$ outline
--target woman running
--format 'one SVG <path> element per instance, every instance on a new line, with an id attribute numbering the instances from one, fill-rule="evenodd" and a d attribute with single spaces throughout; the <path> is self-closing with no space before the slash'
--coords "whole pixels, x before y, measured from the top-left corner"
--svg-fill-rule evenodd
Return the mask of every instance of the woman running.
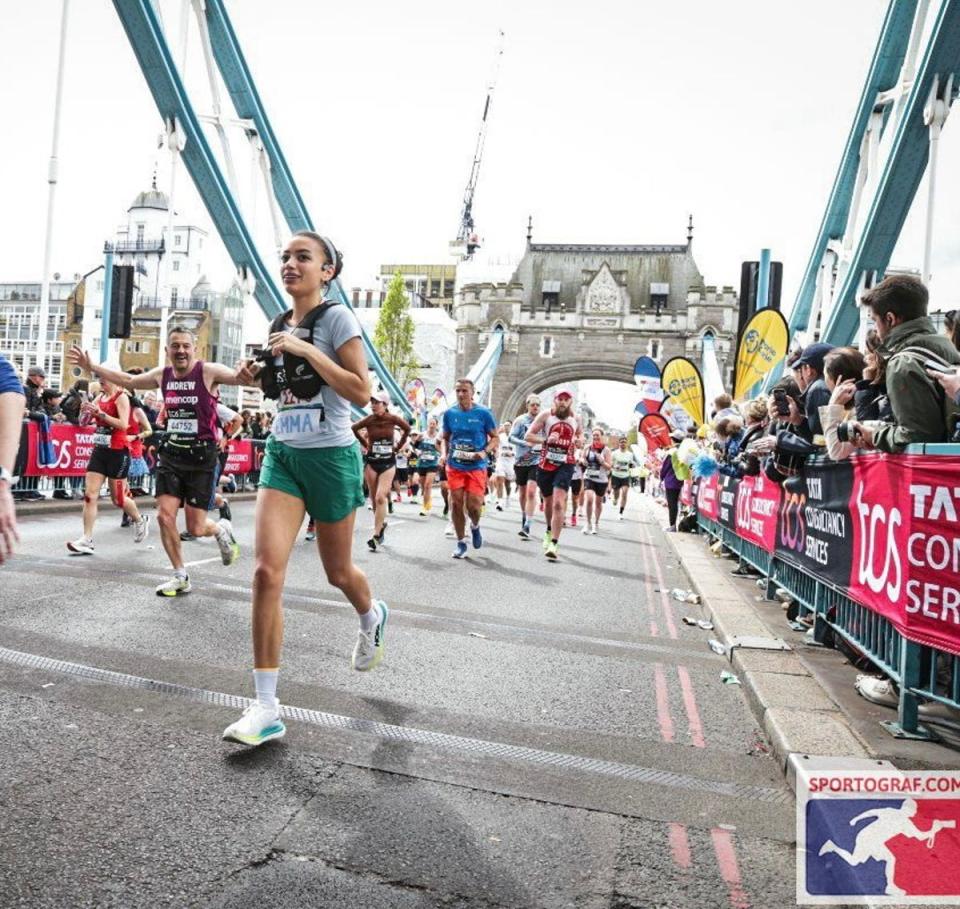
<path id="1" fill-rule="evenodd" d="M 350 404 L 365 405 L 370 399 L 369 378 L 359 323 L 348 307 L 324 298 L 342 263 L 332 242 L 312 232 L 302 231 L 294 235 L 281 254 L 283 287 L 292 299 L 293 309 L 273 321 L 264 355 L 266 362 L 259 368 L 248 362 L 237 373 L 244 384 L 259 380 L 268 395 L 278 394 L 278 410 L 266 448 L 260 476 L 255 516 L 255 569 L 253 583 L 252 623 L 256 701 L 223 734 L 224 739 L 254 746 L 286 734 L 276 695 L 283 630 L 282 595 L 288 562 L 306 511 L 315 519 L 318 551 L 328 582 L 341 590 L 359 615 L 360 628 L 351 663 L 356 670 L 371 670 L 382 660 L 388 613 L 386 603 L 373 599 L 366 576 L 352 563 L 352 542 L 356 509 L 363 504 L 361 451 L 351 431 Z"/>
<path id="2" fill-rule="evenodd" d="M 604 442 L 603 433 L 600 429 L 593 429 L 591 444 L 581 452 L 581 464 L 583 468 L 584 497 L 587 522 L 583 529 L 584 534 L 597 534 L 608 482 L 608 476 L 612 466 L 612 454 Z"/>
<path id="3" fill-rule="evenodd" d="M 583 491 L 583 477 L 582 460 L 583 450 L 582 446 L 583 440 L 581 435 L 578 439 L 574 452 L 575 461 L 573 475 L 571 480 L 570 493 L 571 504 L 570 525 L 575 528 L 578 524 L 578 513 L 581 503 Z"/>
<path id="4" fill-rule="evenodd" d="M 429 417 L 427 430 L 420 438 L 418 442 L 418 466 L 420 481 L 422 488 L 422 506 L 420 516 L 429 516 L 432 508 L 432 492 L 435 475 L 439 468 L 441 439 L 437 417 Z"/>
<path id="5" fill-rule="evenodd" d="M 388 412 L 389 394 L 384 390 L 371 395 L 370 404 L 372 413 L 353 425 L 351 429 L 363 448 L 365 466 L 364 479 L 374 506 L 374 534 L 366 543 L 371 551 L 376 551 L 378 544 L 383 544 L 386 525 L 385 521 L 390 492 L 396 470 L 397 452 L 403 448 L 410 430 L 409 424 L 401 418 Z M 401 430 L 401 439 L 396 441 L 396 429 Z"/>
<path id="6" fill-rule="evenodd" d="M 83 503 L 83 534 L 79 539 L 66 543 L 68 550 L 75 555 L 90 555 L 94 553 L 93 531 L 97 516 L 99 496 L 104 482 L 109 479 L 112 502 L 128 515 L 135 526 L 134 543 L 141 543 L 148 536 L 149 516 L 141 515 L 132 497 L 126 495 L 126 481 L 130 464 L 128 433 L 131 421 L 131 401 L 124 389 L 102 378 L 101 391 L 92 402 L 85 402 L 81 409 L 81 419 L 93 424 L 93 451 L 87 467 Z"/>

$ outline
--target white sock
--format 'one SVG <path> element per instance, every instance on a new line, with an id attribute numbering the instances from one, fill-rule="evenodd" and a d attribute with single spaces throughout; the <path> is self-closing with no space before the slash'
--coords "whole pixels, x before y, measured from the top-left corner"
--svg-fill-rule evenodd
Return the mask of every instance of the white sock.
<path id="1" fill-rule="evenodd" d="M 458 539 L 458 543 L 463 543 L 465 546 L 466 544 L 466 538 L 464 537 L 462 537 Z"/>
<path id="2" fill-rule="evenodd" d="M 480 528 L 479 527 L 479 523 L 475 523 L 471 522 L 471 529 L 475 530 Z"/>
<path id="3" fill-rule="evenodd" d="M 363 631 L 368 633 L 374 630 L 381 620 L 380 610 L 375 602 L 371 602 L 371 608 L 365 613 L 359 614 L 360 625 Z"/>
<path id="4" fill-rule="evenodd" d="M 253 669 L 257 703 L 262 706 L 273 708 L 278 707 L 278 701 L 276 693 L 279 669 Z"/>
<path id="5" fill-rule="evenodd" d="M 185 568 L 177 568 L 174 572 L 175 577 L 179 579 L 185 580 L 188 578 L 188 574 Z"/>

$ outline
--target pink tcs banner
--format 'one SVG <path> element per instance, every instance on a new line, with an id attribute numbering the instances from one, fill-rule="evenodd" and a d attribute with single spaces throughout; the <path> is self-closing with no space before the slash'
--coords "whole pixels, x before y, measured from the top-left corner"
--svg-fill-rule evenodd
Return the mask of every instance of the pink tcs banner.
<path id="1" fill-rule="evenodd" d="M 65 423 L 51 423 L 50 436 L 54 452 L 54 460 L 52 464 L 43 466 L 38 465 L 39 431 L 38 425 L 31 421 L 28 426 L 28 454 L 25 475 L 33 477 L 42 476 L 84 476 L 93 448 L 93 427 L 79 427 Z"/>
<path id="2" fill-rule="evenodd" d="M 702 479 L 699 484 L 697 494 L 697 511 L 710 520 L 717 522 L 719 516 L 718 503 L 718 476 L 714 475 L 706 479 Z"/>
<path id="3" fill-rule="evenodd" d="M 853 550 L 849 586 L 849 596 L 887 617 L 907 639 L 960 655 L 960 459 L 918 455 L 854 457 L 853 486 L 849 505 L 853 539 Z"/>
<path id="4" fill-rule="evenodd" d="M 762 475 L 742 477 L 737 488 L 735 524 L 737 534 L 744 539 L 760 547 L 769 553 L 773 553 L 776 547 L 778 514 L 782 493 L 780 486 Z"/>

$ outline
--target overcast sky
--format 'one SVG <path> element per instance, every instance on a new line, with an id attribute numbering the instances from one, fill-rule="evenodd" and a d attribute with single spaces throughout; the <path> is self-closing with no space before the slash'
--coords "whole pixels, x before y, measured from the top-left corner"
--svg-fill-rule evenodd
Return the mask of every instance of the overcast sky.
<path id="1" fill-rule="evenodd" d="M 346 251 L 345 285 L 372 287 L 380 262 L 448 262 L 447 243 L 455 234 L 499 27 L 507 36 L 474 213 L 488 252 L 521 253 L 528 213 L 534 217 L 534 239 L 543 242 L 682 243 L 689 212 L 695 218 L 695 258 L 708 283 L 738 285 L 740 263 L 767 245 L 784 265 L 784 304 L 788 310 L 815 237 L 886 9 L 886 0 L 784 0 L 533 2 L 390 2 L 375 0 L 320 4 L 306 0 L 243 1 L 227 5 L 256 84 L 314 221 Z M 160 120 L 111 2 L 72 0 L 52 266 L 65 277 L 92 268 L 136 193 L 147 187 L 158 158 L 161 189 L 167 189 L 167 155 L 155 149 Z M 0 280 L 39 280 L 42 262 L 60 1 L 12 4 L 4 13 L 4 52 L 0 60 L 0 105 L 7 124 L 0 175 Z M 960 127 L 948 122 L 944 133 L 933 291 L 953 306 L 960 248 L 957 168 Z M 198 197 L 182 171 L 175 204 L 183 219 L 208 223 Z M 202 108 L 208 98 L 194 26 L 186 77 Z M 916 266 L 920 247 L 916 210 L 893 263 Z M 269 255 L 269 220 L 262 197 L 252 218 Z M 208 266 L 215 283 L 229 281 L 230 267 L 222 254 Z M 161 4 L 169 34 L 176 36 L 180 2 Z M 246 155 L 241 155 L 241 186 L 247 188 Z"/>

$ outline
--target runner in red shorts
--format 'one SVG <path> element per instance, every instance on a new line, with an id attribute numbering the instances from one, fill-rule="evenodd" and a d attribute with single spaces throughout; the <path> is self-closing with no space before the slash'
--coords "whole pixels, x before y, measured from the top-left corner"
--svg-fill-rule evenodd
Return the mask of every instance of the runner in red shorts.
<path id="1" fill-rule="evenodd" d="M 490 410 L 474 403 L 474 383 L 469 379 L 459 379 L 456 384 L 457 405 L 446 410 L 443 415 L 443 447 L 447 481 L 451 503 L 451 516 L 457 540 L 454 558 L 461 559 L 466 556 L 467 550 L 465 521 L 466 513 L 470 516 L 473 548 L 479 549 L 482 545 L 482 537 L 479 525 L 487 484 L 488 459 L 497 449 L 497 425 Z"/>

